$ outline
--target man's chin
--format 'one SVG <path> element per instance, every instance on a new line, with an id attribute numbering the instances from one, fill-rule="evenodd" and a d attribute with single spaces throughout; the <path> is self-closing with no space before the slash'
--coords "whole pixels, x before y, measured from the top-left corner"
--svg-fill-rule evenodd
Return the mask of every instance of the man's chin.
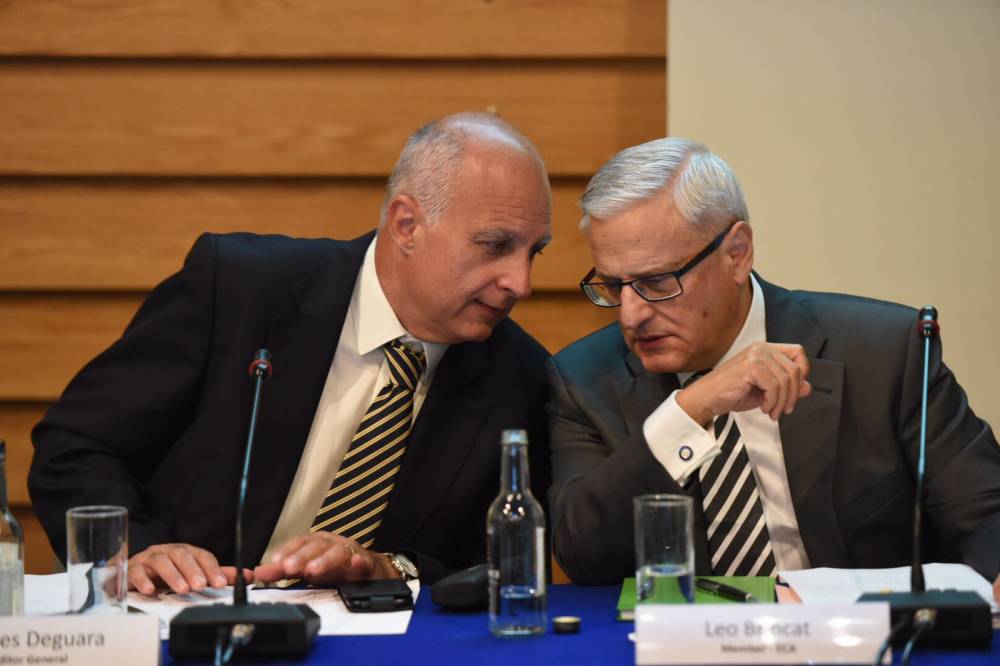
<path id="1" fill-rule="evenodd" d="M 641 349 L 638 345 L 632 345 L 632 351 L 636 355 L 647 372 L 656 373 L 673 373 L 684 372 L 688 359 L 686 355 L 670 350 L 660 350 L 650 351 Z"/>
<path id="2" fill-rule="evenodd" d="M 456 336 L 458 339 L 454 342 L 481 342 L 487 340 L 500 320 L 491 318 L 486 318 L 465 322 L 456 331 Z"/>

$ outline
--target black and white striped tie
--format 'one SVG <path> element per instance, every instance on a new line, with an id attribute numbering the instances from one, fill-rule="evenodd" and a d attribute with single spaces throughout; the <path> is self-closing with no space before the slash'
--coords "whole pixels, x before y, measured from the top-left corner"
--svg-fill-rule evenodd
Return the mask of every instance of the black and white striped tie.
<path id="1" fill-rule="evenodd" d="M 707 527 L 708 549 L 714 575 L 771 576 L 776 575 L 776 565 L 757 487 L 744 442 L 732 413 L 716 417 L 714 427 L 716 439 L 721 443 L 721 453 L 699 470 L 699 476 L 703 510 Z"/>
<path id="2" fill-rule="evenodd" d="M 408 436 L 411 431 L 415 389 L 426 364 L 423 352 L 414 352 L 396 339 L 383 346 L 391 380 L 376 396 L 363 417 L 327 494 L 313 522 L 310 532 L 326 530 L 356 541 L 365 549 L 373 546 L 375 529 L 379 526 L 404 455 Z"/>

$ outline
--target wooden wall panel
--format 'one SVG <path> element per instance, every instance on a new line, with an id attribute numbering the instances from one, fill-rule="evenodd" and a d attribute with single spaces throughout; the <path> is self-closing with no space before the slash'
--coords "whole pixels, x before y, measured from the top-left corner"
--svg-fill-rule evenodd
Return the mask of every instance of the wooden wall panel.
<path id="1" fill-rule="evenodd" d="M 291 179 L 287 180 L 207 179 L 6 179 L 0 181 L 0 291 L 9 290 L 147 290 L 179 268 L 187 251 L 201 232 L 247 231 L 309 237 L 352 238 L 376 227 L 383 191 L 383 179 Z M 580 213 L 577 203 L 586 182 L 583 178 L 557 179 L 553 185 L 553 241 L 536 262 L 532 277 L 535 289 L 574 289 L 592 263 L 585 237 L 578 229 Z"/>
<path id="2" fill-rule="evenodd" d="M 667 4 L 662 0 L 520 0 L 515 2 L 484 0 L 274 0 L 243 2 L 228 0 L 119 0 L 44 2 L 37 0 L 7 0 L 0 5 L 0 55 L 97 56 L 189 56 L 213 58 L 438 58 L 461 57 L 491 58 L 664 57 Z"/>
<path id="3" fill-rule="evenodd" d="M 406 138 L 417 126 L 457 110 L 494 108 L 537 144 L 552 174 L 587 176 L 621 147 L 662 136 L 666 87 L 663 61 L 629 61 L 456 63 L 410 62 L 387 65 L 367 63 L 253 63 L 0 61 L 0 175 L 156 175 L 385 176 L 391 169 Z"/>
<path id="4" fill-rule="evenodd" d="M 0 320 L 6 323 L 0 330 L 0 347 L 8 351 L 8 372 L 0 373 L 0 400 L 45 401 L 57 398 L 69 380 L 83 365 L 119 336 L 142 300 L 140 295 L 87 293 L 76 295 L 38 295 L 12 293 L 0 295 Z"/>
<path id="5" fill-rule="evenodd" d="M 5 371 L 0 374 L 0 400 L 45 401 L 55 399 L 75 373 L 88 361 L 118 338 L 142 301 L 143 295 L 130 293 L 36 294 L 0 294 L 0 348 L 5 350 Z M 580 292 L 536 292 L 533 296 L 517 305 L 511 316 L 552 352 L 613 319 L 615 312 L 593 306 Z"/>

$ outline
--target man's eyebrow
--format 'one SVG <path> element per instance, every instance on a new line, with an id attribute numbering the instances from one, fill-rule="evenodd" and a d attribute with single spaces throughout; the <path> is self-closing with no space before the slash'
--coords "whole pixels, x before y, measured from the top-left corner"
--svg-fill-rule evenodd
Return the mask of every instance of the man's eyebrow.
<path id="1" fill-rule="evenodd" d="M 509 230 L 496 228 L 492 228 L 478 231 L 474 233 L 472 237 L 474 241 L 503 241 L 518 238 L 517 234 Z"/>

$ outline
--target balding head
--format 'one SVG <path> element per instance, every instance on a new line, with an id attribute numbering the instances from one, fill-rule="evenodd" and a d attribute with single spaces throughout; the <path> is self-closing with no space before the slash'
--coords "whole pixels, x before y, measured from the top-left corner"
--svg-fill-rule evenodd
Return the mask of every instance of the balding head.
<path id="1" fill-rule="evenodd" d="M 551 191 L 541 158 L 530 142 L 506 122 L 486 114 L 464 113 L 445 118 L 418 130 L 408 142 L 389 181 L 375 253 L 375 265 L 380 285 L 396 316 L 410 334 L 424 341 L 452 344 L 486 339 L 519 300 L 530 295 L 530 272 L 534 258 L 551 238 Z"/>
<path id="2" fill-rule="evenodd" d="M 459 171 L 469 149 L 476 147 L 492 147 L 530 156 L 537 164 L 541 174 L 545 174 L 544 163 L 536 148 L 522 133 L 505 121 L 491 114 L 478 112 L 462 112 L 429 123 L 412 134 L 404 147 L 388 181 L 381 211 L 379 228 L 385 224 L 390 203 L 398 194 L 405 194 L 417 201 L 428 222 L 436 222 L 450 203 Z"/>

